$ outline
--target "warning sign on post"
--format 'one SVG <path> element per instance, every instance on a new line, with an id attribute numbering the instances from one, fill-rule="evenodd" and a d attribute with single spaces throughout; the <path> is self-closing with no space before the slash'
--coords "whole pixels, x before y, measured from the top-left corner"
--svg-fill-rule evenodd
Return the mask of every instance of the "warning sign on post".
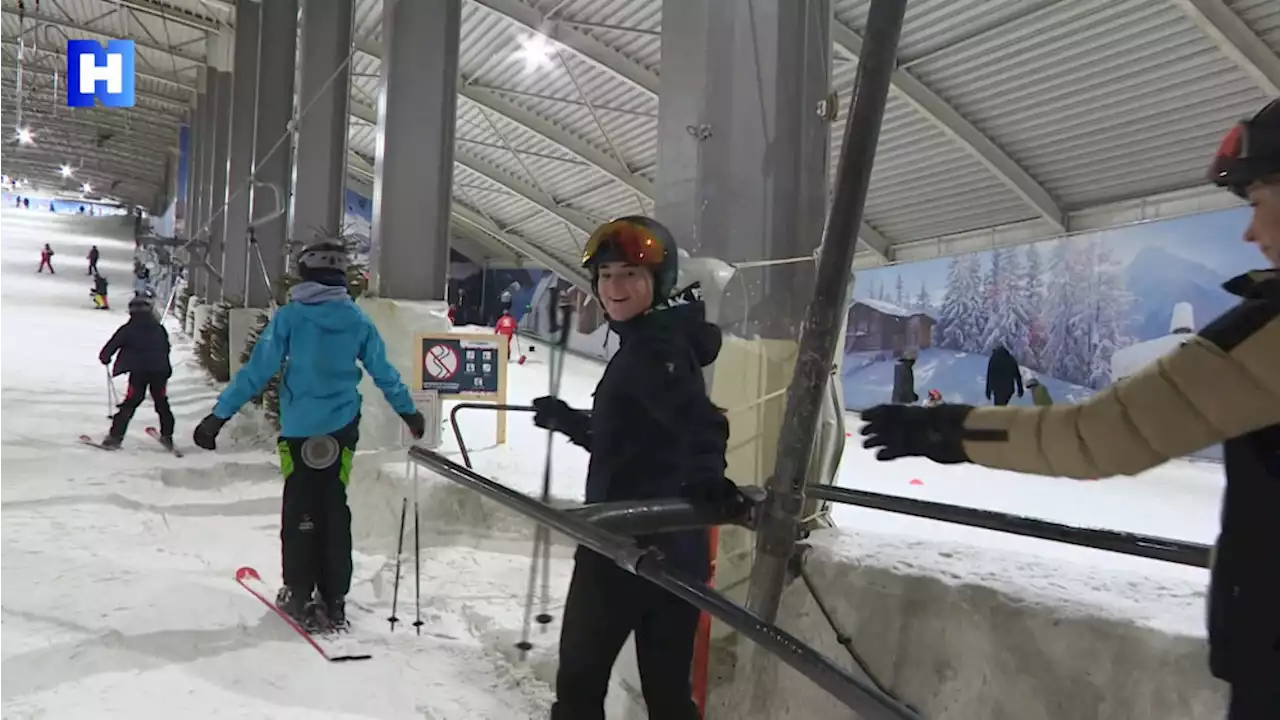
<path id="1" fill-rule="evenodd" d="M 505 338 L 483 334 L 440 333 L 436 334 L 418 334 L 415 339 L 416 371 L 414 391 L 436 391 L 442 401 L 481 401 L 497 404 L 497 436 L 499 445 L 505 442 L 506 426 L 506 375 L 508 359 Z"/>
<path id="2" fill-rule="evenodd" d="M 500 393 L 506 365 L 504 343 L 488 336 L 435 334 L 419 336 L 419 365 L 420 379 L 415 389 L 436 391 L 443 396 L 470 396 L 474 399 L 493 399 Z"/>

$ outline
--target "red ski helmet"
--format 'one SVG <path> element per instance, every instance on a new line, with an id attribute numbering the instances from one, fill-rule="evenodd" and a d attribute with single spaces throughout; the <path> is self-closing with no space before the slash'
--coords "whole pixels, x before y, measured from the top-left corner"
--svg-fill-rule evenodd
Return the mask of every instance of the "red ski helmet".
<path id="1" fill-rule="evenodd" d="M 1280 100 L 1273 100 L 1252 118 L 1235 124 L 1222 139 L 1208 174 L 1211 181 L 1241 197 L 1246 197 L 1248 187 L 1258 180 L 1274 175 L 1280 175 Z"/>

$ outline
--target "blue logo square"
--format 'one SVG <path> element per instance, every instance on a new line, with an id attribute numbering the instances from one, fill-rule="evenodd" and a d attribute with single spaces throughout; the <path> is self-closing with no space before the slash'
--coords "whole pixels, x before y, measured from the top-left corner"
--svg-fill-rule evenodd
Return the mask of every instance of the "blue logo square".
<path id="1" fill-rule="evenodd" d="M 93 107 L 97 98 L 106 107 L 132 107 L 135 103 L 135 49 L 133 40 L 108 40 L 105 50 L 99 42 L 92 40 L 67 40 L 67 106 L 72 107 Z"/>

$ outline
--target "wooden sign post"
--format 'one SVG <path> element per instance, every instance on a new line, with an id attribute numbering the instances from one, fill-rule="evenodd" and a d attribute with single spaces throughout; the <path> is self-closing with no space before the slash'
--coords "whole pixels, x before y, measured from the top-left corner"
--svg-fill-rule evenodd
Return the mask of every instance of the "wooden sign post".
<path id="1" fill-rule="evenodd" d="M 505 338 L 497 335 L 474 333 L 420 333 L 415 336 L 415 391 L 435 390 L 442 400 L 475 401 L 487 402 L 503 405 L 507 404 L 507 376 L 508 350 Z M 497 444 L 506 444 L 506 410 L 498 410 L 496 436 Z"/>

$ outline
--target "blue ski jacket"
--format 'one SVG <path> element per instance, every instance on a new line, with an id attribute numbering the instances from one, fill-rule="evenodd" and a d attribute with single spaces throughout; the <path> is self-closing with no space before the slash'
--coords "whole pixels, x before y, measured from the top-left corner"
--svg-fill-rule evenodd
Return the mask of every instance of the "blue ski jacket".
<path id="1" fill-rule="evenodd" d="M 332 433 L 348 425 L 360 413 L 362 398 L 357 389 L 363 375 L 356 363 L 358 359 L 397 414 L 414 413 L 414 401 L 396 369 L 387 362 L 384 343 L 374 324 L 350 298 L 345 288 L 304 281 L 291 289 L 290 302 L 279 308 L 259 336 L 249 359 L 218 398 L 212 414 L 229 420 L 239 408 L 262 391 L 267 382 L 283 367 L 279 391 L 281 437 L 299 438 Z"/>

